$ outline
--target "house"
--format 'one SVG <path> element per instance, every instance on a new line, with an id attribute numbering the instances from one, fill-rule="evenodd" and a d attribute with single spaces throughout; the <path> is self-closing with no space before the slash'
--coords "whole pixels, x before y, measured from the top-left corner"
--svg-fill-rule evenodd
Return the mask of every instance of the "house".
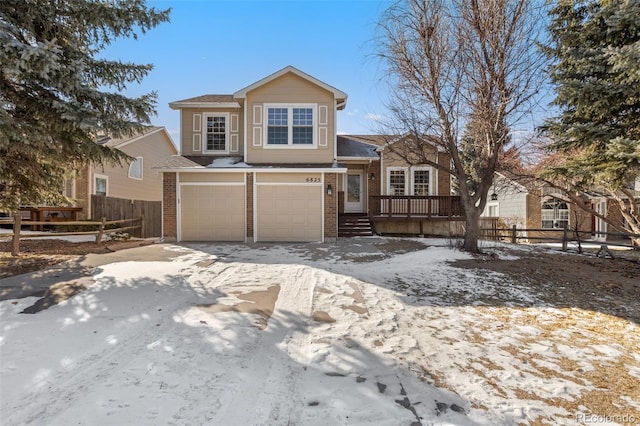
<path id="1" fill-rule="evenodd" d="M 168 156 L 177 154 L 177 150 L 170 136 L 164 127 L 150 127 L 132 136 L 121 138 L 101 137 L 96 143 L 120 150 L 134 158 L 131 163 L 120 165 L 88 165 L 77 171 L 74 178 L 68 180 L 64 189 L 64 195 L 75 200 L 76 206 L 83 208 L 78 217 L 85 219 L 94 217 L 92 202 L 92 195 L 120 198 L 129 200 L 156 201 L 162 201 L 162 174 L 153 168 L 155 164 L 163 160 Z"/>
<path id="2" fill-rule="evenodd" d="M 565 226 L 570 230 L 576 229 L 587 233 L 596 231 L 598 223 L 591 214 L 570 201 L 566 195 L 552 188 L 539 185 L 532 179 L 516 177 L 509 177 L 505 174 L 496 172 L 493 183 L 489 191 L 489 199 L 482 214 L 483 217 L 494 217 L 499 218 L 499 228 L 509 228 L 515 225 L 518 229 L 528 229 L 532 231 L 522 232 L 521 237 L 528 238 L 534 243 L 538 239 L 562 237 Z M 592 201 L 585 196 L 582 202 L 589 208 Z"/>
<path id="3" fill-rule="evenodd" d="M 569 199 L 566 194 L 557 189 L 537 183 L 533 178 L 509 177 L 504 173 L 496 173 L 493 184 L 489 191 L 490 196 L 482 215 L 484 217 L 494 217 L 499 219 L 499 228 L 509 228 L 515 225 L 518 229 L 531 229 L 520 233 L 521 237 L 528 238 L 533 242 L 540 239 L 561 237 L 565 226 L 571 231 L 578 229 L 581 233 L 581 238 L 599 241 L 618 241 L 625 238 L 621 230 L 630 228 L 620 209 L 620 204 L 608 196 L 602 191 L 594 190 L 582 193 L 579 197 L 584 206 L 579 206 Z M 635 204 L 640 206 L 640 189 L 640 182 L 631 182 L 628 187 L 628 193 L 635 197 Z M 630 201 L 626 195 L 620 194 L 621 198 L 628 207 Z M 590 211 L 603 215 L 613 226 Z M 553 233 L 553 229 L 559 232 Z"/>
<path id="4" fill-rule="evenodd" d="M 164 177 L 163 235 L 167 240 L 193 241 L 334 241 L 339 235 L 339 216 L 345 214 L 379 217 L 381 222 L 401 218 L 408 220 L 407 208 L 415 207 L 414 217 L 420 209 L 405 197 L 443 194 L 449 197 L 449 178 L 436 172 L 429 166 L 411 166 L 394 157 L 390 145 L 404 143 L 408 138 L 391 139 L 382 135 L 364 136 L 337 135 L 338 113 L 346 107 L 347 93 L 293 67 L 288 66 L 232 94 L 209 94 L 171 102 L 169 107 L 180 112 L 181 129 L 178 155 L 171 156 L 158 166 Z M 449 161 L 434 148 L 431 153 L 437 161 Z"/>
<path id="5" fill-rule="evenodd" d="M 620 191 L 617 195 L 619 201 L 613 198 L 601 189 L 597 189 L 590 191 L 587 195 L 591 201 L 593 210 L 600 214 L 604 215 L 610 223 L 608 223 L 594 215 L 593 226 L 596 239 L 610 241 L 624 238 L 622 234 L 624 229 L 633 233 L 633 228 L 621 210 L 623 207 L 630 215 L 633 221 L 634 216 L 631 212 L 632 202 L 635 206 L 635 211 L 640 210 L 640 178 L 633 181 L 628 182 L 624 192 Z M 632 242 L 637 245 L 636 238 L 631 238 Z"/>

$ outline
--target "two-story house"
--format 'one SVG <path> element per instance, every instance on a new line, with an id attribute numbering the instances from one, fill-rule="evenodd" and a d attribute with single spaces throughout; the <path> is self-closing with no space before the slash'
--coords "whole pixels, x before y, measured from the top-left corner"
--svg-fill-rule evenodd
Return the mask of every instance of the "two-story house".
<path id="1" fill-rule="evenodd" d="M 163 127 L 152 126 L 128 137 L 114 138 L 107 136 L 103 136 L 95 143 L 117 149 L 132 157 L 132 162 L 121 164 L 94 164 L 88 165 L 75 172 L 75 178 L 68 180 L 63 193 L 68 197 L 75 200 L 76 205 L 84 210 L 79 214 L 79 218 L 96 218 L 92 202 L 92 196 L 104 196 L 129 200 L 150 201 L 161 201 L 163 196 L 162 189 L 162 175 L 152 167 L 169 156 L 177 154 L 177 150 L 167 130 Z"/>
<path id="2" fill-rule="evenodd" d="M 329 241 L 338 238 L 338 215 L 342 213 L 367 214 L 379 200 L 371 201 L 369 197 L 379 197 L 385 194 L 400 195 L 426 194 L 438 195 L 438 190 L 449 191 L 447 174 L 445 186 L 428 180 L 436 176 L 429 168 L 413 168 L 390 160 L 388 172 L 382 165 L 389 139 L 379 136 L 345 136 L 337 134 L 337 114 L 346 107 L 347 94 L 293 67 L 288 66 L 232 94 L 199 96 L 170 103 L 171 108 L 180 111 L 181 133 L 178 155 L 172 156 L 156 167 L 163 173 L 163 235 L 167 240 L 188 241 Z M 378 212 L 391 213 L 387 210 L 376 208 Z"/>

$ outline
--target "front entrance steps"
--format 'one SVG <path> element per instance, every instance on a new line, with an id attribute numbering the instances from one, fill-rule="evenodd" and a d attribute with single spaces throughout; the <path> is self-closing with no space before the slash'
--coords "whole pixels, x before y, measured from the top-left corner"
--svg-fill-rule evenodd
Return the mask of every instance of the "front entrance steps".
<path id="1" fill-rule="evenodd" d="M 338 237 L 372 236 L 374 235 L 373 228 L 371 223 L 367 215 L 362 213 L 345 213 L 338 216 Z"/>

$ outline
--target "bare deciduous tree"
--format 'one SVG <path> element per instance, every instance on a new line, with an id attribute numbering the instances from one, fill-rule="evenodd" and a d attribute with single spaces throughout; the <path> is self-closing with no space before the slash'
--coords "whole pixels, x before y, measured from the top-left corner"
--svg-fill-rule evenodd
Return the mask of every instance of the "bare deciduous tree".
<path id="1" fill-rule="evenodd" d="M 501 155 L 510 142 L 510 127 L 528 112 L 545 77 L 543 70 L 544 58 L 536 46 L 543 29 L 543 5 L 527 0 L 401 0 L 387 10 L 380 21 L 379 56 L 383 59 L 395 90 L 389 106 L 393 114 L 393 129 L 395 133 L 414 135 L 416 140 L 435 144 L 450 155 L 466 218 L 464 250 L 478 252 L 479 218 L 485 207 L 488 192 Z M 416 154 L 425 150 L 412 148 L 412 152 L 399 152 L 414 164 L 423 163 L 442 169 L 448 166 L 416 158 Z"/>

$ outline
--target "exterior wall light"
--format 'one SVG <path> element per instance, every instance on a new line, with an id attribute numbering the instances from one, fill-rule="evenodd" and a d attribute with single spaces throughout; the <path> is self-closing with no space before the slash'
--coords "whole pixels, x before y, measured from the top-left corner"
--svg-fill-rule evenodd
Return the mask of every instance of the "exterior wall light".
<path id="1" fill-rule="evenodd" d="M 327 187 L 327 195 L 331 196 L 333 191 L 332 185 L 330 184 L 328 184 Z"/>
<path id="2" fill-rule="evenodd" d="M 373 181 L 375 180 L 375 173 L 372 172 L 370 175 L 370 180 Z"/>
<path id="3" fill-rule="evenodd" d="M 491 200 L 493 201 L 497 201 L 498 199 L 498 194 L 494 192 L 494 193 L 491 194 Z"/>

